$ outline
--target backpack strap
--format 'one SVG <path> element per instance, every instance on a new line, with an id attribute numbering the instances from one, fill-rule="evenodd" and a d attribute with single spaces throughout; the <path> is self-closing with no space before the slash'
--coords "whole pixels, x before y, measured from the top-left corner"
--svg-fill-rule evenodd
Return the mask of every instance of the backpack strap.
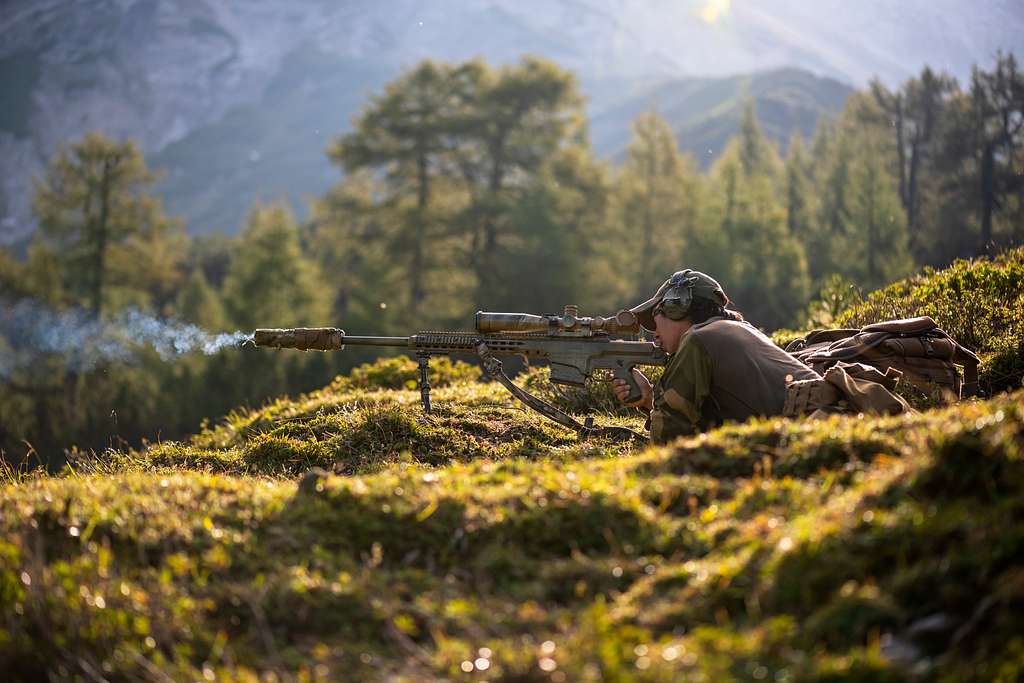
<path id="1" fill-rule="evenodd" d="M 979 374 L 980 359 L 976 354 L 954 341 L 956 348 L 952 359 L 954 363 L 962 364 L 964 371 L 964 383 L 962 391 L 963 396 L 971 397 L 980 395 Z"/>
<path id="2" fill-rule="evenodd" d="M 929 316 L 920 316 L 912 318 L 885 321 L 866 326 L 861 329 L 862 332 L 885 332 L 898 335 L 905 335 L 918 336 L 929 332 L 938 328 L 936 322 Z"/>

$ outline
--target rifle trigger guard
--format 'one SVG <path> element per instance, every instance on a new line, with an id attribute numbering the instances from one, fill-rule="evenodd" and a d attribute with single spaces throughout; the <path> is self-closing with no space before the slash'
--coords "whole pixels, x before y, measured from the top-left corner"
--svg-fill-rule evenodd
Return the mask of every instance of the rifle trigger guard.
<path id="1" fill-rule="evenodd" d="M 605 435 L 615 438 L 636 439 L 646 442 L 646 438 L 633 430 L 623 427 L 593 427 L 593 417 L 586 418 L 586 424 L 582 424 L 566 413 L 553 405 L 529 393 L 518 386 L 504 373 L 501 360 L 494 355 L 482 339 L 477 339 L 476 350 L 481 359 L 486 373 L 493 379 L 499 382 L 515 397 L 542 415 L 576 432 L 582 438 Z"/>

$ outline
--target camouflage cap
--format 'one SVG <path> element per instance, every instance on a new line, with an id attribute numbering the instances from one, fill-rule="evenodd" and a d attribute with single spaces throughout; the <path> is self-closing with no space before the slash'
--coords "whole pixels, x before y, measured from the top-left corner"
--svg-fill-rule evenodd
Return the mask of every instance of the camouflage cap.
<path id="1" fill-rule="evenodd" d="M 689 286 L 692 297 L 706 299 L 724 307 L 728 304 L 729 300 L 720 284 L 709 276 L 701 272 L 689 269 L 685 269 L 676 272 L 660 286 L 656 293 L 648 300 L 630 309 L 635 314 L 644 328 L 648 330 L 655 330 L 654 310 L 662 301 L 670 290 L 680 286 Z"/>

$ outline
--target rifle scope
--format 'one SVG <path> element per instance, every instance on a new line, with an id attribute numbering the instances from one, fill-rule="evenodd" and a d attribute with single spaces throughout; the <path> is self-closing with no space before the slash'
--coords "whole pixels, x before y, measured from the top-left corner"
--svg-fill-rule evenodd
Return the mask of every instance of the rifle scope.
<path id="1" fill-rule="evenodd" d="M 478 311 L 475 316 L 475 330 L 482 334 L 507 333 L 540 333 L 558 336 L 590 336 L 596 334 L 638 334 L 640 330 L 636 315 L 628 311 L 621 311 L 613 317 L 606 318 L 601 316 L 587 317 L 578 317 L 578 308 L 574 305 L 567 305 L 562 315 L 551 314 L 543 315 Z"/>

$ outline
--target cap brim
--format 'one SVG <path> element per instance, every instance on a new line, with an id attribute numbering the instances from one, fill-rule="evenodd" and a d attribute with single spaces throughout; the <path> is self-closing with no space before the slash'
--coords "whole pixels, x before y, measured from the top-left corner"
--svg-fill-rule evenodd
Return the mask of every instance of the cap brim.
<path id="1" fill-rule="evenodd" d="M 656 327 L 653 312 L 654 308 L 660 300 L 660 291 L 655 296 L 644 302 L 628 310 L 635 314 L 641 326 L 648 331 L 655 331 Z"/>

